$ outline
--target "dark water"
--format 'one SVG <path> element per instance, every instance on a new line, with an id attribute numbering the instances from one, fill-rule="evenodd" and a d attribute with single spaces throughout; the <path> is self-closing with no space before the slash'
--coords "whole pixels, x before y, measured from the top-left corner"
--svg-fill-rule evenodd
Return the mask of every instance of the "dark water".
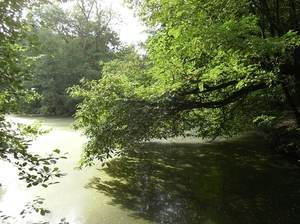
<path id="1" fill-rule="evenodd" d="M 127 223 L 172 223 L 179 224 L 188 223 L 213 224 L 276 223 L 285 224 L 300 223 L 300 163 L 284 156 L 271 153 L 260 137 L 254 134 L 243 135 L 236 139 L 213 142 L 208 142 L 196 139 L 160 141 L 145 144 L 141 149 L 125 160 L 119 158 L 112 161 L 112 166 L 104 168 L 100 165 L 83 171 L 77 171 L 73 169 L 78 163 L 82 143 L 86 140 L 78 133 L 70 129 L 70 123 L 74 120 L 61 118 L 44 118 L 46 127 L 53 126 L 53 130 L 49 134 L 39 138 L 33 145 L 30 150 L 44 152 L 58 148 L 64 151 L 69 151 L 68 160 L 59 163 L 61 170 L 69 174 L 62 179 L 60 184 L 45 189 L 41 187 L 26 189 L 22 183 L 12 176 L 17 174 L 4 164 L 0 164 L 1 173 L 0 178 L 2 185 L 0 192 L 0 211 L 17 214 L 27 201 L 33 199 L 37 195 L 45 198 L 45 205 L 52 213 L 44 217 L 33 215 L 26 221 L 19 219 L 10 223 L 31 223 L 41 220 L 59 224 L 59 219 L 65 217 L 70 224 Z M 30 121 L 33 119 L 22 118 L 21 121 Z"/>
<path id="2" fill-rule="evenodd" d="M 112 167 L 103 169 L 113 179 L 101 182 L 101 178 L 93 178 L 87 187 L 96 189 L 100 192 L 112 198 L 111 205 L 121 205 L 123 209 L 133 210 L 136 217 L 141 217 L 147 220 L 162 223 L 238 223 L 300 223 L 300 172 L 297 162 L 278 155 L 271 154 L 258 135 L 247 135 L 231 140 L 207 144 L 185 143 L 153 143 L 144 145 L 145 153 L 141 155 L 142 160 L 130 159 L 126 162 L 114 161 Z"/>

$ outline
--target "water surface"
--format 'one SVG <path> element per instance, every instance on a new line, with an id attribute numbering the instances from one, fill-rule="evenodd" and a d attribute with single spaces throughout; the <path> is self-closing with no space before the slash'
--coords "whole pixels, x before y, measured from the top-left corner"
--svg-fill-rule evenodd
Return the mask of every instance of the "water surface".
<path id="1" fill-rule="evenodd" d="M 25 219 L 21 219 L 15 223 L 30 223 L 43 220 L 58 223 L 61 218 L 65 218 L 72 224 L 86 223 L 90 224 L 109 223 L 211 223 L 219 224 L 228 223 L 285 223 L 300 223 L 300 172 L 298 163 L 285 157 L 271 153 L 258 135 L 252 134 L 244 135 L 232 140 L 225 140 L 212 143 L 195 139 L 180 139 L 147 143 L 142 148 L 142 153 L 138 153 L 126 160 L 117 159 L 112 162 L 112 167 L 103 169 L 100 165 L 81 171 L 74 170 L 80 155 L 81 147 L 85 140 L 79 133 L 70 129 L 70 123 L 74 120 L 67 118 L 44 118 L 46 127 L 52 126 L 53 130 L 49 134 L 39 137 L 29 150 L 43 154 L 57 148 L 64 152 L 69 152 L 68 160 L 60 161 L 58 165 L 68 175 L 60 180 L 61 184 L 53 185 L 46 189 L 42 187 L 26 188 L 26 184 L 17 180 L 16 171 L 8 164 L 0 163 L 1 172 L 0 181 L 2 185 L 0 192 L 0 209 L 3 213 L 17 217 L 26 202 L 34 199 L 38 195 L 46 199 L 44 206 L 52 212 L 44 217 L 34 214 Z M 33 118 L 12 118 L 19 121 L 28 122 Z"/>

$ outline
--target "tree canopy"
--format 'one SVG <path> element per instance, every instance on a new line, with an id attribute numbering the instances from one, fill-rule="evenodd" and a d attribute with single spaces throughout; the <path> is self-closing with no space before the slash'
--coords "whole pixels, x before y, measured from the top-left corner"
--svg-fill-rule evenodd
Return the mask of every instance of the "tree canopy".
<path id="1" fill-rule="evenodd" d="M 70 97 L 66 92 L 66 88 L 78 84 L 80 79 L 84 78 L 89 80 L 96 79 L 100 79 L 102 75 L 102 66 L 99 61 L 107 62 L 115 58 L 115 54 L 121 47 L 121 43 L 118 35 L 113 29 L 111 24 L 118 19 L 116 13 L 110 8 L 103 5 L 103 1 L 97 0 L 86 1 L 78 0 L 66 8 L 57 3 L 49 4 L 32 9 L 29 23 L 31 24 L 31 33 L 39 38 L 40 45 L 38 49 L 41 54 L 32 64 L 30 68 L 33 79 L 27 83 L 28 88 L 34 88 L 42 97 L 25 106 L 27 113 L 45 115 L 73 115 L 76 109 L 75 105 L 80 102 L 80 99 L 76 100 Z"/>
<path id="2" fill-rule="evenodd" d="M 231 136 L 252 129 L 254 124 L 263 125 L 280 119 L 289 113 L 293 114 L 299 127 L 300 123 L 299 107 L 300 91 L 300 69 L 299 2 L 291 0 L 278 1 L 260 0 L 243 0 L 239 1 L 211 0 L 156 0 L 152 1 L 129 1 L 138 7 L 138 13 L 147 26 L 150 35 L 146 45 L 147 57 L 137 57 L 133 59 L 117 60 L 105 64 L 103 79 L 96 81 L 86 81 L 68 90 L 73 97 L 84 97 L 83 103 L 78 105 L 75 128 L 84 127 L 84 133 L 89 139 L 83 154 L 82 164 L 92 164 L 95 159 L 105 160 L 117 150 L 122 153 L 133 151 L 138 143 L 157 138 L 167 138 L 179 136 L 190 136 L 214 138 L 218 136 Z"/>

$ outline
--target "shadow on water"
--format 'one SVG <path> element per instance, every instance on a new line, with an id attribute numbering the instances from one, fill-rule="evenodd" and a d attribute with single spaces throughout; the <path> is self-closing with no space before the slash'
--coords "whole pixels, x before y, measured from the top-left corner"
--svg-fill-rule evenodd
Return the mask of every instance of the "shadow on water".
<path id="1" fill-rule="evenodd" d="M 145 144 L 142 149 L 143 153 L 136 156 L 131 156 L 127 160 L 115 159 L 110 168 L 99 169 L 99 172 L 105 172 L 111 179 L 102 181 L 100 177 L 93 177 L 85 187 L 95 189 L 111 198 L 110 204 L 132 212 L 132 216 L 150 221 L 162 223 L 261 223 L 299 223 L 300 219 L 300 196 L 299 192 L 300 174 L 298 164 L 290 162 L 271 154 L 258 136 L 243 136 L 234 140 L 211 143 L 162 143 L 158 142 Z"/>

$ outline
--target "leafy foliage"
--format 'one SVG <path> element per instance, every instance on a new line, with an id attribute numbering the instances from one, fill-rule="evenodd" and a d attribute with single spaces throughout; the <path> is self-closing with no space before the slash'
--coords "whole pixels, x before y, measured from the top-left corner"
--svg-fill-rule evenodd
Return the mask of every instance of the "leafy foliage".
<path id="1" fill-rule="evenodd" d="M 63 9 L 61 5 L 57 4 L 53 4 L 34 9 L 30 18 L 32 28 L 31 33 L 39 37 L 41 45 L 39 50 L 43 55 L 35 61 L 33 63 L 30 70 L 33 75 L 33 81 L 27 82 L 28 88 L 34 88 L 42 97 L 27 106 L 26 112 L 35 114 L 48 115 L 73 115 L 75 112 L 75 105 L 80 102 L 80 99 L 75 100 L 65 93 L 66 88 L 79 84 L 79 80 L 83 78 L 90 80 L 95 79 L 100 79 L 102 75 L 102 67 L 99 61 L 107 62 L 115 57 L 115 52 L 120 45 L 119 37 L 111 27 L 115 14 L 111 9 L 103 8 L 100 0 L 93 0 L 91 1 L 77 1 L 68 9 Z"/>
<path id="2" fill-rule="evenodd" d="M 258 122 L 260 118 L 270 118 L 274 121 L 280 119 L 287 113 L 293 113 L 300 126 L 299 101 L 300 42 L 299 31 L 299 5 L 294 1 L 281 1 L 249 0 L 235 1 L 213 0 L 193 0 L 189 1 L 175 0 L 155 0 L 153 1 L 133 1 L 139 10 L 139 14 L 149 29 L 150 37 L 147 42 L 146 48 L 149 60 L 132 59 L 111 62 L 105 65 L 103 77 L 100 81 L 85 81 L 82 86 L 76 86 L 70 89 L 72 97 L 84 97 L 83 103 L 79 104 L 76 118 L 75 128 L 84 127 L 84 133 L 89 139 L 84 151 L 82 164 L 92 164 L 95 159 L 103 160 L 118 152 L 123 153 L 134 150 L 137 143 L 156 138 L 167 138 L 179 136 L 194 136 L 214 138 L 218 136 L 231 136 L 253 128 L 253 121 Z"/>
<path id="3" fill-rule="evenodd" d="M 1 59 L 0 66 L 0 159 L 12 163 L 18 167 L 20 178 L 26 180 L 29 187 L 41 184 L 46 187 L 48 180 L 52 177 L 60 177 L 64 175 L 57 167 L 54 168 L 51 164 L 56 162 L 59 158 L 65 158 L 65 156 L 57 156 L 49 155 L 45 158 L 37 155 L 33 155 L 27 151 L 31 142 L 39 135 L 48 132 L 40 129 L 41 124 L 35 123 L 28 126 L 7 121 L 4 116 L 10 113 L 16 113 L 20 110 L 18 102 L 23 101 L 28 101 L 32 100 L 36 97 L 36 93 L 27 89 L 24 85 L 24 81 L 30 80 L 32 76 L 29 72 L 28 68 L 33 57 L 28 56 L 29 52 L 34 56 L 38 42 L 36 36 L 29 34 L 29 25 L 23 18 L 22 12 L 25 7 L 37 6 L 39 2 L 31 1 L 0 1 L 1 16 L 2 22 L 0 26 L 0 55 Z"/>
<path id="4" fill-rule="evenodd" d="M 45 215 L 50 213 L 50 210 L 41 207 L 44 202 L 45 199 L 38 196 L 31 202 L 28 202 L 24 207 L 24 208 L 20 213 L 20 219 L 23 218 L 24 218 L 28 215 L 33 213 L 34 212 L 38 213 L 42 216 L 46 216 Z M 0 217 L 0 221 L 3 223 L 12 223 L 12 222 L 16 223 L 18 218 L 19 217 L 14 217 L 5 215 L 1 215 Z M 69 221 L 68 223 L 64 217 L 60 222 L 59 224 L 69 224 Z M 50 222 L 42 222 L 45 223 L 45 224 Z M 39 221 L 38 223 L 40 223 Z"/>
<path id="5" fill-rule="evenodd" d="M 56 164 L 57 160 L 66 158 L 64 155 L 60 156 L 60 150 L 57 149 L 52 152 L 54 153 L 46 156 L 48 157 L 42 157 L 36 154 L 32 154 L 27 151 L 32 141 L 39 135 L 44 134 L 51 130 L 40 130 L 41 124 L 37 122 L 30 125 L 19 124 L 2 120 L 1 122 L 0 137 L 1 135 L 0 151 L 2 160 L 12 163 L 18 168 L 19 172 L 19 179 L 24 180 L 28 183 L 27 187 L 35 186 L 40 184 L 44 187 L 48 186 L 47 182 L 53 177 L 61 177 L 65 175 L 60 171 L 58 167 L 53 167 L 52 164 Z M 57 182 L 51 182 L 49 184 L 59 183 Z"/>
<path id="6" fill-rule="evenodd" d="M 126 128 L 135 122 L 127 119 L 128 114 L 126 113 L 135 109 L 139 102 L 142 103 L 136 95 L 135 90 L 141 81 L 146 84 L 148 78 L 146 72 L 141 77 L 141 71 L 146 71 L 143 63 L 143 59 L 139 59 L 136 53 L 130 53 L 132 58 L 125 61 L 118 59 L 110 62 L 106 64 L 103 70 L 103 76 L 101 80 L 94 80 L 90 81 L 86 80 L 82 80 L 82 89 L 79 85 L 73 87 L 68 90 L 73 97 L 84 97 L 84 102 L 78 106 L 79 109 L 76 114 L 77 120 L 75 121 L 74 128 L 80 128 L 84 123 L 86 128 L 85 133 L 87 137 L 95 140 L 88 143 L 88 148 L 92 151 L 86 152 L 90 156 L 94 155 L 102 161 L 106 158 L 111 158 L 113 155 L 112 148 L 122 148 L 134 143 L 130 141 L 133 130 Z M 116 127 L 122 136 L 116 133 L 112 134 L 116 129 Z M 120 138 L 119 142 L 114 141 L 115 137 Z M 100 152 L 96 149 L 104 150 L 99 154 L 94 152 Z M 95 131 L 96 132 L 101 135 L 94 136 Z M 124 133 L 125 129 L 129 133 Z M 107 153 L 104 156 L 102 153 Z M 136 114 L 138 117 L 138 112 Z"/>
<path id="7" fill-rule="evenodd" d="M 40 197 L 37 197 L 37 198 L 32 201 L 34 202 L 30 202 L 26 204 L 24 209 L 21 211 L 20 216 L 21 214 L 23 219 L 26 215 L 27 214 L 31 214 L 32 212 L 33 211 L 38 212 L 43 216 L 48 213 L 50 213 L 50 211 L 46 209 L 40 207 L 41 204 L 43 204 L 44 199 Z"/>

